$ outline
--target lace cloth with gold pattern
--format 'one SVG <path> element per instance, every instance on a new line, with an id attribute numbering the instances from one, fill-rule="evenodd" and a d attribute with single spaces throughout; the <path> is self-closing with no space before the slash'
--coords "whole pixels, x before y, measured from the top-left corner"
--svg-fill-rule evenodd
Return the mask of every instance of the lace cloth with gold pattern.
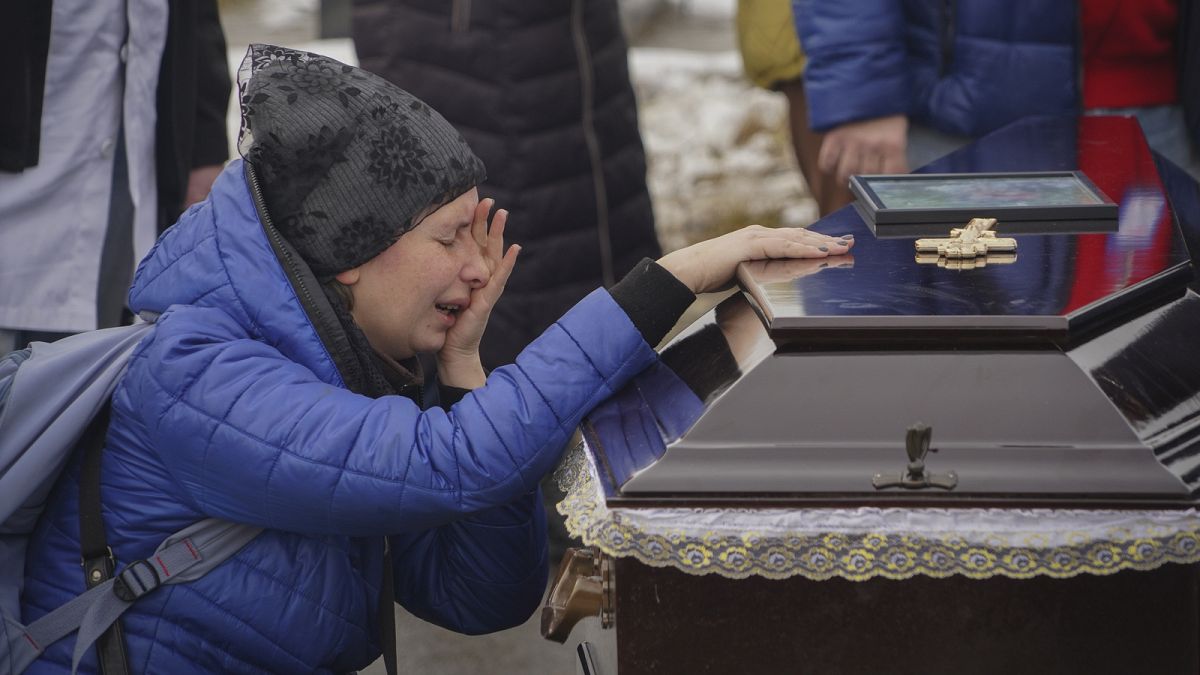
<path id="1" fill-rule="evenodd" d="M 1081 574 L 1107 575 L 1124 570 L 1150 570 L 1167 563 L 1194 563 L 1200 561 L 1200 515 L 1194 510 L 1133 510 L 872 508 L 834 509 L 752 508 L 608 508 L 587 446 L 583 442 L 567 453 L 555 476 L 567 497 L 558 505 L 570 534 L 614 557 L 632 557 L 651 566 L 672 567 L 691 574 L 716 574 L 733 579 L 749 577 L 865 580 L 876 577 L 903 579 L 915 576 L 986 578 L 1070 577 Z"/>

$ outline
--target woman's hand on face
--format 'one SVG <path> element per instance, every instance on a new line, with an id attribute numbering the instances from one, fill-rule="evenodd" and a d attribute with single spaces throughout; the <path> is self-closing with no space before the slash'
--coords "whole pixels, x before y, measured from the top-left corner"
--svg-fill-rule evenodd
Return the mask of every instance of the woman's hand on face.
<path id="1" fill-rule="evenodd" d="M 743 261 L 766 259 L 801 258 L 823 258 L 847 253 L 854 244 L 852 237 L 834 237 L 799 228 L 768 228 L 757 225 L 751 225 L 724 235 L 697 243 L 670 253 L 658 260 L 658 264 L 668 271 L 696 294 L 721 290 L 731 283 L 738 265 Z"/>
<path id="2" fill-rule="evenodd" d="M 476 382 L 475 369 L 482 378 L 482 369 L 479 365 L 479 346 L 491 312 L 502 293 L 515 265 L 521 246 L 511 245 L 505 253 L 503 236 L 508 213 L 505 209 L 498 210 L 489 222 L 489 214 L 495 200 L 485 198 L 476 207 L 471 227 L 471 237 L 479 252 L 487 272 L 487 282 L 471 289 L 469 305 L 458 315 L 455 323 L 448 331 L 442 349 L 438 352 L 439 372 L 444 383 L 464 388 L 482 385 L 482 381 Z M 454 377 L 458 371 L 471 371 L 467 377 Z"/>

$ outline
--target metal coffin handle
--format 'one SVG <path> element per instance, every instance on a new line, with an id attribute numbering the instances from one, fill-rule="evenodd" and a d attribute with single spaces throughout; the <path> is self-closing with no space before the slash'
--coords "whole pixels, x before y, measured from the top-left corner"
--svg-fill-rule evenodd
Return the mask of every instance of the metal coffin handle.
<path id="1" fill-rule="evenodd" d="M 593 616 L 600 616 L 603 629 L 612 626 L 611 561 L 602 553 L 589 548 L 568 548 L 562 560 L 541 614 L 541 633 L 545 639 L 565 643 L 575 625 L 581 620 Z"/>
<path id="2" fill-rule="evenodd" d="M 951 471 L 941 474 L 930 473 L 926 471 L 925 459 L 929 452 L 937 452 L 936 448 L 930 447 L 932 432 L 931 426 L 918 422 L 908 428 L 906 434 L 906 451 L 909 461 L 905 471 L 898 473 L 875 473 L 871 481 L 877 490 L 896 487 L 912 490 L 934 487 L 952 491 L 958 484 L 957 472 Z"/>

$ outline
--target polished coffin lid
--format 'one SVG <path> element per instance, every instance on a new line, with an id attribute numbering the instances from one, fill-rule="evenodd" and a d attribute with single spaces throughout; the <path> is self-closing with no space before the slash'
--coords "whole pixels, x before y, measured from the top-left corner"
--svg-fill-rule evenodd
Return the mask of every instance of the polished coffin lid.
<path id="1" fill-rule="evenodd" d="M 588 417 L 583 428 L 606 499 L 612 505 L 712 504 L 1129 506 L 1192 507 L 1200 484 L 1200 296 L 1187 288 L 1193 271 L 1172 203 L 1195 194 L 1167 191 L 1135 121 L 1127 118 L 1039 118 L 1015 124 L 925 168 L 937 172 L 1082 170 L 1120 206 L 1120 221 L 1083 229 L 1045 223 L 1035 232 L 996 230 L 1019 241 L 1016 260 L 964 270 L 915 262 L 912 241 L 919 236 L 946 236 L 934 231 L 878 240 L 850 207 L 813 225 L 820 232 L 856 235 L 853 259 L 747 264 L 739 274 L 746 293 L 734 295 L 685 330 L 663 350 L 663 363 L 649 370 Z M 927 474 L 955 476 L 954 488 L 875 487 L 875 476 L 906 471 L 905 432 L 917 422 L 932 426 L 932 448 L 925 460 Z"/>

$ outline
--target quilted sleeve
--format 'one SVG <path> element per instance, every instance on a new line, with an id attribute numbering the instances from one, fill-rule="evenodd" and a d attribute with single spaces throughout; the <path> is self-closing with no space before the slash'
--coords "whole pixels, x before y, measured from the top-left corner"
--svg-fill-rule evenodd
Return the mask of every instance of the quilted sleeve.
<path id="1" fill-rule="evenodd" d="M 809 108 L 810 127 L 818 131 L 826 131 L 841 124 L 909 112 L 911 88 L 905 45 L 905 19 L 900 0 L 848 0 L 837 2 L 826 0 L 794 0 L 793 6 L 798 34 L 807 59 L 804 79 Z"/>
<path id="2" fill-rule="evenodd" d="M 535 490 L 509 504 L 484 511 L 424 532 L 391 536 L 396 601 L 416 616 L 447 629 L 466 634 L 482 634 L 521 625 L 536 610 L 546 587 L 548 570 L 544 512 L 540 490 Z"/>
<path id="3" fill-rule="evenodd" d="M 250 339 L 229 340 L 238 331 L 232 320 L 217 310 L 189 309 L 184 331 L 171 326 L 185 317 L 164 315 L 139 367 L 159 391 L 136 397 L 152 443 L 188 500 L 207 515 L 294 532 L 359 536 L 416 532 L 510 503 L 534 490 L 543 475 L 551 469 L 582 416 L 657 358 L 607 292 L 599 290 L 585 298 L 521 354 L 516 363 L 493 371 L 485 386 L 470 393 L 447 411 L 436 408 L 423 411 L 405 397 L 367 398 L 325 383 L 263 342 Z"/>

